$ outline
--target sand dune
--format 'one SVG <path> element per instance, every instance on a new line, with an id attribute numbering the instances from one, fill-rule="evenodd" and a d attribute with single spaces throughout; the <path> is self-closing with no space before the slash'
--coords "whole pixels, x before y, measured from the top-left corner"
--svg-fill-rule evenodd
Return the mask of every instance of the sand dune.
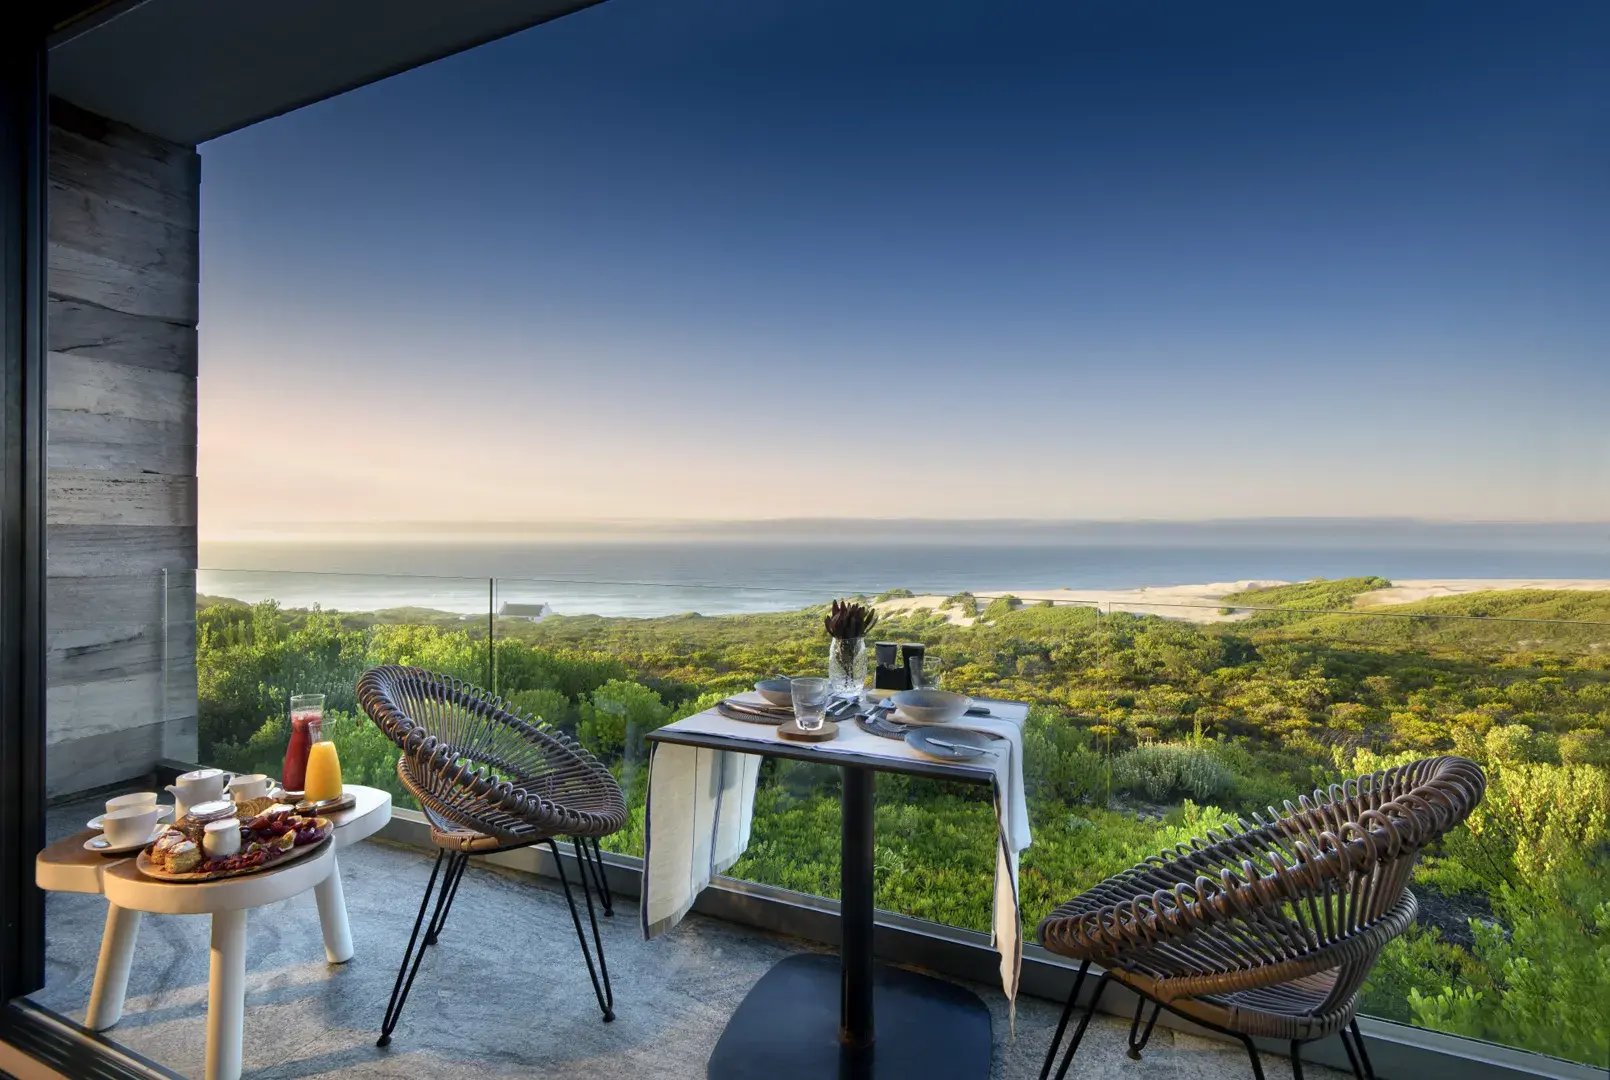
<path id="1" fill-rule="evenodd" d="M 1393 582 L 1392 587 L 1364 593 L 1358 598 L 1358 606 L 1378 606 L 1407 603 L 1439 597 L 1491 591 L 1524 590 L 1610 591 L 1610 579 L 1406 579 Z"/>
<path id="2" fill-rule="evenodd" d="M 979 591 L 974 594 L 981 605 L 998 596 L 1012 595 L 1028 604 L 1048 600 L 1058 603 L 1099 605 L 1102 609 L 1151 614 L 1196 623 L 1225 622 L 1248 618 L 1252 613 L 1244 610 L 1225 612 L 1222 597 L 1247 590 L 1293 584 L 1283 580 L 1243 580 L 1231 582 L 1154 586 L 1131 589 L 1074 589 Z M 1360 594 L 1357 602 L 1360 607 L 1389 606 L 1444 596 L 1512 589 L 1610 591 L 1610 579 L 1418 579 L 1393 582 L 1393 586 Z M 939 610 L 947 598 L 939 595 L 922 595 L 879 602 L 876 607 L 886 615 Z M 976 620 L 957 606 L 943 609 L 948 622 L 958 625 L 970 625 Z"/>

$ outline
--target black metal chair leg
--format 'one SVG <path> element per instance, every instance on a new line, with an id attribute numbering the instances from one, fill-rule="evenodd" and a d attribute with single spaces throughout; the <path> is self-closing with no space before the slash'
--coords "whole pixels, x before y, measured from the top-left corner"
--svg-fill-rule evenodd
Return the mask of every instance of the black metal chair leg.
<path id="1" fill-rule="evenodd" d="M 1350 1023 L 1350 1027 L 1359 1058 L 1363 1067 L 1363 1073 L 1365 1080 L 1376 1080 L 1373 1068 L 1355 1016 Z"/>
<path id="2" fill-rule="evenodd" d="M 1091 1000 L 1071 1039 L 1056 1075 L 1056 1080 L 1064 1080 L 1077 1049 L 1081 1042 L 1091 1018 L 1096 1010 L 1109 981 L 1108 974 L 1102 973 L 1091 996 Z"/>
<path id="3" fill-rule="evenodd" d="M 1038 1080 L 1047 1080 L 1055 1062 L 1058 1050 L 1076 1002 L 1078 994 L 1090 965 L 1089 961 L 1085 960 L 1080 965 L 1043 1064 Z"/>
<path id="4" fill-rule="evenodd" d="M 1366 1080 L 1354 1048 L 1353 1041 L 1350 1031 L 1345 1028 L 1338 1033 L 1349 1061 L 1355 1080 Z"/>
<path id="5" fill-rule="evenodd" d="M 1161 1010 L 1161 1004 L 1154 1004 L 1151 1016 L 1137 1043 L 1136 1035 L 1147 1000 L 1144 996 L 1137 995 L 1136 1011 L 1130 1028 L 1128 1054 L 1132 1060 L 1141 1060 L 1141 1052 L 1148 1043 Z"/>
<path id="6" fill-rule="evenodd" d="M 590 844 L 591 856 L 587 861 L 592 867 L 594 874 L 594 881 L 602 903 L 603 913 L 606 917 L 613 917 L 613 900 L 606 873 L 599 841 L 596 837 L 589 840 L 578 840 L 578 853 L 585 852 Z"/>
<path id="7" fill-rule="evenodd" d="M 445 901 L 436 914 L 427 930 L 424 941 L 426 946 L 435 945 L 454 901 L 469 858 L 467 853 L 449 854 L 448 872 L 443 882 Z"/>
<path id="8" fill-rule="evenodd" d="M 581 922 L 578 910 L 573 898 L 557 845 L 550 838 L 546 842 L 554 859 L 559 879 L 563 888 L 596 997 L 606 1023 L 614 1020 L 612 991 L 588 881 L 588 874 L 578 844 L 577 854 L 578 872 L 585 900 L 594 943 L 599 958 L 596 968 Z"/>
<path id="9" fill-rule="evenodd" d="M 425 951 L 425 946 L 421 944 L 415 949 L 425 917 L 446 852 L 439 850 L 406 948 L 383 1020 L 382 1031 L 376 1045 L 382 1047 L 388 1046 Z M 437 895 L 437 913 L 439 914 L 446 887 L 444 878 L 443 891 Z"/>
<path id="10" fill-rule="evenodd" d="M 1265 1080 L 1260 1058 L 1255 1045 L 1249 1037 L 1243 1035 L 1239 1037 L 1249 1055 L 1255 1080 Z"/>
<path id="11" fill-rule="evenodd" d="M 1298 1040 L 1293 1040 L 1290 1045 L 1290 1056 L 1294 1080 L 1303 1080 L 1303 1072 L 1302 1063 L 1300 1055 L 1301 1048 L 1301 1044 Z"/>

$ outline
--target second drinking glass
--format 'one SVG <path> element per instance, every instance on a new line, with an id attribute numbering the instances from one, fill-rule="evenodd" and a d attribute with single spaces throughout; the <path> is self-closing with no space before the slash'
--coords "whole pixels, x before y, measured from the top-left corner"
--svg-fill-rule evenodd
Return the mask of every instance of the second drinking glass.
<path id="1" fill-rule="evenodd" d="M 791 680 L 791 694 L 796 723 L 802 731 L 815 731 L 822 727 L 829 694 L 829 682 L 826 678 L 814 677 L 796 677 Z"/>

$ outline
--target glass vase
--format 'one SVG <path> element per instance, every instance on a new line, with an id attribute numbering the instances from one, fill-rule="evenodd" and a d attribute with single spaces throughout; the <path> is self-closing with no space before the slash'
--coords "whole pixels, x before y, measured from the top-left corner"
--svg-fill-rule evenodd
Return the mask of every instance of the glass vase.
<path id="1" fill-rule="evenodd" d="M 830 638 L 828 658 L 828 677 L 830 692 L 836 697 L 859 697 L 866 680 L 868 668 L 866 639 L 862 637 L 850 638 Z"/>

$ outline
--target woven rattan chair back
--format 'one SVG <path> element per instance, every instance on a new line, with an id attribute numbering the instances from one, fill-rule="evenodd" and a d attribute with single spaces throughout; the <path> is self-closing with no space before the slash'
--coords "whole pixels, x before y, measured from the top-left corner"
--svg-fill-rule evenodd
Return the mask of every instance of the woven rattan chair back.
<path id="1" fill-rule="evenodd" d="M 1374 1080 L 1356 1017 L 1359 991 L 1385 944 L 1408 928 L 1418 910 L 1408 880 L 1420 852 L 1470 816 L 1487 786 L 1476 762 L 1443 755 L 1339 783 L 1284 806 L 1147 859 L 1058 908 L 1040 924 L 1040 940 L 1049 950 L 1083 961 L 1039 1076 L 1049 1077 L 1086 973 L 1094 963 L 1104 968 L 1055 1075 L 1062 1080 L 1109 981 L 1137 990 L 1138 1004 L 1130 1028 L 1130 1056 L 1139 1057 L 1162 1008 L 1239 1039 L 1248 1052 L 1257 1080 L 1264 1075 L 1253 1037 L 1290 1039 L 1293 1076 L 1302 1078 L 1300 1043 L 1339 1034 L 1357 1078 Z M 1150 1000 L 1154 1011 L 1139 1038 L 1141 1011 Z"/>
<path id="2" fill-rule="evenodd" d="M 1414 919 L 1415 903 L 1406 886 L 1420 850 L 1465 820 L 1484 794 L 1486 777 L 1475 763 L 1457 756 L 1427 759 L 1347 781 L 1223 831 L 1179 846 L 1103 882 L 1047 917 L 1038 929 L 1042 943 L 1055 952 L 1144 975 L 1160 1000 L 1271 986 L 1323 972 L 1335 973 L 1317 1001 L 1311 991 L 1291 995 L 1291 1004 L 1310 1014 L 1334 1009 L 1354 996 L 1384 944 Z"/>
<path id="3" fill-rule="evenodd" d="M 364 673 L 357 685 L 358 702 L 375 724 L 400 748 L 410 791 L 436 816 L 470 831 L 494 837 L 506 844 L 533 843 L 552 836 L 597 837 L 617 832 L 626 822 L 626 802 L 613 775 L 575 740 L 520 712 L 489 692 L 453 678 L 410 667 L 384 665 Z"/>
<path id="4" fill-rule="evenodd" d="M 1478 765 L 1462 757 L 1433 757 L 1346 781 L 1190 842 L 1110 878 L 1055 911 L 1039 925 L 1039 940 L 1050 950 L 1084 962 L 1041 1075 L 1049 1073 L 1084 973 L 1092 963 L 1106 969 L 1057 1073 L 1063 1076 L 1107 981 L 1123 983 L 1154 1004 L 1152 1023 L 1161 1007 L 1242 1039 L 1261 1078 L 1253 1035 L 1290 1040 L 1295 1072 L 1299 1044 L 1339 1032 L 1360 1077 L 1370 1072 L 1355 1018 L 1358 993 L 1385 944 L 1412 923 L 1418 907 L 1407 882 L 1420 852 L 1466 819 L 1485 794 L 1485 776 Z M 1137 1056 L 1152 1028 L 1136 1042 L 1140 1011 L 1131 1026 L 1131 1053 Z"/>

